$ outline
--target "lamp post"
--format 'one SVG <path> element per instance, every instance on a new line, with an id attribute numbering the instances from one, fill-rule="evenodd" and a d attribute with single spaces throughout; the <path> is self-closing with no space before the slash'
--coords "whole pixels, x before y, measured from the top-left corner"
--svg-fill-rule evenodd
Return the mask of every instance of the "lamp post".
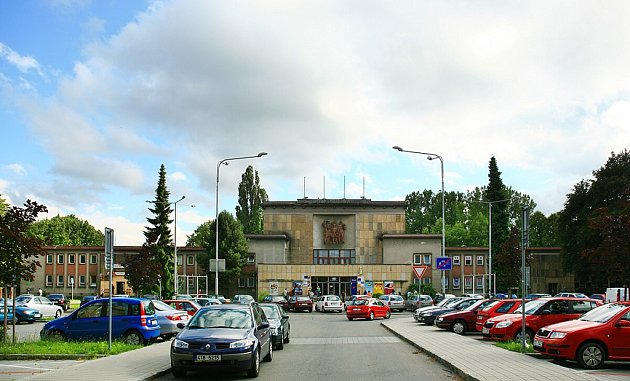
<path id="1" fill-rule="evenodd" d="M 441 168 L 441 176 L 442 210 L 442 249 L 441 251 L 442 257 L 445 257 L 445 207 L 444 182 L 444 172 L 443 157 L 437 154 L 433 153 L 421 152 L 417 151 L 405 150 L 399 146 L 394 146 L 392 148 L 401 152 L 412 153 L 417 154 L 426 155 L 428 160 L 440 159 Z M 442 271 L 442 293 L 444 296 L 445 292 L 444 271 Z"/>
<path id="2" fill-rule="evenodd" d="M 223 164 L 228 165 L 230 161 L 246 159 L 259 158 L 268 154 L 265 152 L 261 152 L 256 155 L 228 158 L 220 160 L 217 164 L 216 171 L 216 192 L 215 229 L 215 274 L 215 297 L 219 298 L 218 297 L 219 293 L 218 292 L 219 278 L 218 274 L 219 246 L 219 223 L 218 219 L 219 209 L 219 190 L 220 170 L 220 166 Z M 209 270 L 211 269 L 211 265 L 209 263 Z"/>

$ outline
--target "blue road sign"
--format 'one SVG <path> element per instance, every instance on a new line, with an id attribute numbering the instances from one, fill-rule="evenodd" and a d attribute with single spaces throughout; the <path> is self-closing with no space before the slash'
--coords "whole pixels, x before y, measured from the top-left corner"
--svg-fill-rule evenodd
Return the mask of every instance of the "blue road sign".
<path id="1" fill-rule="evenodd" d="M 450 257 L 437 257 L 436 260 L 436 268 L 439 270 L 452 270 L 452 262 Z"/>

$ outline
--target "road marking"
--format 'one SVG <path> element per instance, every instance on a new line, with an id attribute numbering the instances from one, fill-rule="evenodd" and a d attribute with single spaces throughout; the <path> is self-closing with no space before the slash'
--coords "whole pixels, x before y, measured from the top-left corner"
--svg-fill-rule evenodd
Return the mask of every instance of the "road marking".
<path id="1" fill-rule="evenodd" d="M 346 337 L 324 338 L 299 338 L 291 337 L 291 344 L 304 345 L 317 345 L 340 344 L 390 344 L 401 343 L 402 341 L 396 337 L 385 336 L 381 337 Z"/>
<path id="2" fill-rule="evenodd" d="M 29 366 L 11 365 L 4 364 L 0 364 L 1 367 L 11 367 L 16 368 L 33 369 L 46 371 L 50 371 L 55 369 L 53 368 L 42 368 Z"/>

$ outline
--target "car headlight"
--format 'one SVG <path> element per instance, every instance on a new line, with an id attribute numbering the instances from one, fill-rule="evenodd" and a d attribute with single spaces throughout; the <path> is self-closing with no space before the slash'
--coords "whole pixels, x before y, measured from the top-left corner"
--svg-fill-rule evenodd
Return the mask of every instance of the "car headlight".
<path id="1" fill-rule="evenodd" d="M 30 315 L 34 314 L 35 311 L 25 311 L 21 312 L 24 313 L 26 315 Z"/>
<path id="2" fill-rule="evenodd" d="M 277 335 L 281 333 L 282 331 L 281 327 L 276 327 L 271 329 L 271 333 L 274 335 Z"/>
<path id="3" fill-rule="evenodd" d="M 505 328 L 510 326 L 511 324 L 512 326 L 512 321 L 506 320 L 507 321 L 502 321 L 498 323 L 497 322 L 496 328 Z"/>
<path id="4" fill-rule="evenodd" d="M 438 317 L 436 321 L 438 322 L 442 322 L 443 320 L 443 318 L 442 317 Z"/>
<path id="5" fill-rule="evenodd" d="M 187 349 L 189 346 L 190 345 L 186 342 L 178 339 L 174 339 L 173 342 L 173 347 L 183 349 Z"/>
<path id="6" fill-rule="evenodd" d="M 421 315 L 424 317 L 428 317 L 432 316 L 431 313 L 425 313 Z"/>
<path id="7" fill-rule="evenodd" d="M 562 332 L 554 331 L 550 334 L 549 338 L 552 339 L 560 339 L 564 338 L 567 334 L 566 332 Z"/>
<path id="8" fill-rule="evenodd" d="M 241 340 L 230 343 L 230 348 L 233 349 L 245 349 L 250 347 L 254 345 L 255 342 L 253 340 L 245 339 Z"/>

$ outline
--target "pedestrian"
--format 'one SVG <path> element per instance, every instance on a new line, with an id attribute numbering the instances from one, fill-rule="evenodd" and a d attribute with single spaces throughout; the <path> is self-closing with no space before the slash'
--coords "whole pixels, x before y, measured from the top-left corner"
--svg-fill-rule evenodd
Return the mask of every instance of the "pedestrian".
<path id="1" fill-rule="evenodd" d="M 346 298 L 345 290 L 341 292 L 341 298 L 342 302 L 345 302 L 345 296 Z"/>
<path id="2" fill-rule="evenodd" d="M 38 291 L 38 296 L 42 296 L 43 294 L 43 292 L 41 288 L 39 288 Z"/>
<path id="3" fill-rule="evenodd" d="M 286 287 L 283 292 L 283 295 L 286 300 L 288 297 L 288 291 Z"/>

